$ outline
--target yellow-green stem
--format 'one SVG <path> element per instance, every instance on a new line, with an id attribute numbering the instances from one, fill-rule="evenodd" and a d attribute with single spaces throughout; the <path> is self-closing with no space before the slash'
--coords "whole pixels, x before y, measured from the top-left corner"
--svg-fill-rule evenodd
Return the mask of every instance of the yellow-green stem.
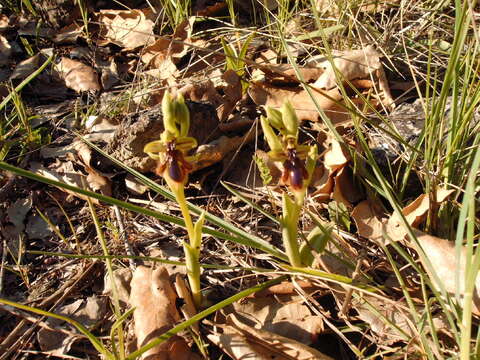
<path id="1" fill-rule="evenodd" d="M 166 180 L 175 196 L 177 202 L 180 207 L 187 231 L 190 243 L 188 247 L 184 242 L 184 250 L 186 262 L 187 274 L 192 294 L 193 299 L 197 308 L 200 308 L 202 300 L 200 281 L 200 267 L 199 263 L 200 239 L 195 238 L 194 226 L 190 214 L 185 197 L 183 185 L 174 184 L 170 185 L 170 181 Z"/>
<path id="2" fill-rule="evenodd" d="M 302 264 L 299 249 L 298 238 L 297 240 L 298 232 L 298 221 L 300 213 L 301 207 L 297 203 L 293 203 L 293 213 L 288 213 L 285 208 L 283 211 L 284 214 L 282 224 L 282 237 L 287 256 L 288 256 L 291 266 L 296 267 L 302 267 Z"/>
<path id="3" fill-rule="evenodd" d="M 471 357 L 471 330 L 472 322 L 471 324 L 472 313 L 473 293 L 470 291 L 466 291 L 464 294 L 463 303 L 461 329 L 460 360 L 469 360 Z"/>

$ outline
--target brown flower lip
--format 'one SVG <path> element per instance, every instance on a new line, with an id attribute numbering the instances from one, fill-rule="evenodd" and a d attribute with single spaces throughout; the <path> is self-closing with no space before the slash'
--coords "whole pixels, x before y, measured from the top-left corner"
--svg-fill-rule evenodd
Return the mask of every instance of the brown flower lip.
<path id="1" fill-rule="evenodd" d="M 174 181 L 179 183 L 184 182 L 187 175 L 192 169 L 191 164 L 186 160 L 182 151 L 176 149 L 176 144 L 175 140 L 168 142 L 163 161 L 159 161 L 156 172 L 159 176 L 164 176 L 166 171 L 168 171 L 168 176 Z"/>
<path id="2" fill-rule="evenodd" d="M 306 169 L 304 164 L 297 155 L 297 152 L 295 148 L 287 149 L 287 159 L 283 163 L 283 171 L 281 179 L 283 183 L 289 186 L 294 190 L 298 190 L 302 189 L 304 180 L 308 179 L 308 173 Z"/>

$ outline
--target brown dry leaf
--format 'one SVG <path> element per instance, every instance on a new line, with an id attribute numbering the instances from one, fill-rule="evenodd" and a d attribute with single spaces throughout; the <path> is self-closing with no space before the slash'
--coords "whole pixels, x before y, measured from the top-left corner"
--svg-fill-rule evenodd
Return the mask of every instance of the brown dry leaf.
<path id="1" fill-rule="evenodd" d="M 375 207 L 369 200 L 365 200 L 356 205 L 351 214 L 351 215 L 356 225 L 358 235 L 370 239 L 374 241 L 380 241 L 383 237 L 383 233 L 386 222 L 386 219 L 383 219 L 377 215 L 377 210 L 376 212 Z"/>
<path id="2" fill-rule="evenodd" d="M 274 358 L 277 360 L 289 360 L 293 359 L 300 360 L 331 360 L 331 358 L 314 349 L 294 340 L 264 330 L 258 329 L 248 326 L 243 323 L 232 314 L 227 317 L 227 325 L 222 326 L 223 334 L 208 335 L 208 338 L 235 360 L 245 359 L 260 360 L 268 360 Z"/>
<path id="3" fill-rule="evenodd" d="M 253 71 L 252 76 L 253 81 L 257 82 L 262 81 L 267 81 L 273 84 L 284 84 L 301 83 L 294 68 L 291 64 L 271 64 L 265 65 L 258 63 L 258 68 Z M 307 83 L 318 79 L 324 71 L 322 69 L 315 67 L 307 67 L 297 66 L 301 77 Z M 259 59 L 255 60 L 258 62 Z"/>
<path id="4" fill-rule="evenodd" d="M 154 269 L 143 266 L 138 266 L 134 272 L 131 284 L 130 305 L 135 308 L 134 313 L 134 327 L 138 348 L 145 345 L 156 337 L 171 329 L 181 319 L 175 305 L 177 296 L 170 281 L 168 272 L 165 268 L 161 267 Z M 180 360 L 197 359 L 197 356 L 191 352 L 185 340 L 181 337 L 176 335 L 161 344 L 150 349 L 143 354 L 142 358 L 161 360 Z"/>
<path id="5" fill-rule="evenodd" d="M 315 122 L 319 120 L 319 114 L 315 105 L 307 92 L 300 88 L 285 88 L 277 87 L 261 83 L 252 83 L 248 90 L 249 95 L 257 105 L 264 105 L 279 109 L 287 100 L 291 103 L 297 114 L 299 120 L 309 120 Z M 319 106 L 331 120 L 334 124 L 339 123 L 350 119 L 350 114 L 340 105 L 342 101 L 342 95 L 337 88 L 327 91 L 311 89 Z"/>
<path id="6" fill-rule="evenodd" d="M 186 284 L 183 276 L 177 273 L 175 277 L 175 288 L 179 298 L 183 300 L 183 304 L 180 308 L 185 319 L 187 320 L 193 317 L 197 313 L 191 293 Z M 199 325 L 196 321 L 191 328 L 195 331 L 198 336 L 199 334 Z"/>
<path id="7" fill-rule="evenodd" d="M 362 192 L 359 189 L 355 184 L 353 180 L 353 176 L 352 172 L 350 168 L 345 166 L 337 172 L 334 179 L 335 183 L 334 189 L 332 193 L 332 199 L 336 201 L 337 203 L 341 203 L 345 205 L 347 209 L 351 209 L 354 203 L 358 202 L 363 196 Z"/>
<path id="8" fill-rule="evenodd" d="M 223 103 L 223 99 L 216 89 L 214 84 L 209 78 L 207 80 L 196 83 L 188 84 L 179 89 L 178 93 L 184 95 L 185 99 L 189 99 L 196 102 L 204 102 L 208 103 L 217 108 Z"/>
<path id="9" fill-rule="evenodd" d="M 129 303 L 129 298 L 131 290 L 130 284 L 132 279 L 132 271 L 128 268 L 121 268 L 113 270 L 113 277 L 117 293 L 118 298 L 122 306 L 127 306 Z M 110 297 L 113 302 L 112 282 L 108 272 L 106 272 L 104 278 L 104 289 L 102 294 Z"/>
<path id="10" fill-rule="evenodd" d="M 316 202 L 322 202 L 330 200 L 330 196 L 334 188 L 334 172 L 324 167 L 322 174 L 321 172 L 321 177 L 312 182 L 311 186 L 315 189 L 311 196 Z"/>
<path id="11" fill-rule="evenodd" d="M 26 78 L 30 75 L 37 70 L 43 57 L 41 53 L 37 53 L 37 54 L 17 64 L 14 70 L 9 79 L 11 80 L 18 79 L 22 80 Z"/>
<path id="12" fill-rule="evenodd" d="M 238 150 L 242 145 L 254 139 L 255 131 L 251 131 L 244 136 L 231 137 L 221 136 L 220 138 L 209 143 L 198 147 L 195 154 L 196 160 L 193 166 L 193 171 L 195 171 L 212 165 L 223 160 L 228 153 Z"/>
<path id="13" fill-rule="evenodd" d="M 190 38 L 194 22 L 196 18 L 192 16 L 178 25 L 172 37 L 173 38 L 160 37 L 153 43 L 143 49 L 141 57 L 142 62 L 150 69 L 149 73 L 154 72 L 155 76 L 162 79 L 167 79 L 177 74 L 178 70 L 175 64 L 179 62 L 182 57 L 188 52 L 189 48 L 185 43 Z"/>
<path id="14" fill-rule="evenodd" d="M 248 298 L 241 302 L 236 302 L 230 307 L 225 309 L 225 315 L 232 314 L 246 325 L 259 329 L 271 332 L 275 334 L 287 337 L 304 344 L 310 344 L 316 341 L 317 337 L 323 330 L 323 320 L 321 316 L 313 315 L 307 304 L 306 306 L 302 297 L 295 294 L 280 295 L 279 293 L 274 299 L 270 296 Z"/>
<path id="15" fill-rule="evenodd" d="M 89 187 L 95 191 L 98 191 L 104 195 L 111 196 L 111 186 L 110 182 L 108 178 L 102 175 L 96 170 L 91 166 L 92 149 L 88 145 L 82 141 L 76 140 L 73 145 L 73 147 L 76 151 L 78 157 L 85 170 L 88 174 L 86 179 Z"/>
<path id="16" fill-rule="evenodd" d="M 343 150 L 340 144 L 336 139 L 332 138 L 331 141 L 331 146 L 329 150 L 325 153 L 324 158 L 324 164 L 326 168 L 327 168 L 332 172 L 338 170 L 342 168 L 347 164 L 348 160 L 347 154 Z"/>
<path id="17" fill-rule="evenodd" d="M 221 123 L 225 122 L 234 109 L 236 105 L 242 97 L 242 86 L 241 79 L 235 71 L 231 70 L 228 70 L 223 73 L 221 78 L 225 81 L 225 85 L 223 88 L 224 97 L 223 95 L 223 102 L 217 109 L 217 114 L 219 119 Z"/>
<path id="18" fill-rule="evenodd" d="M 8 63 L 10 57 L 12 52 L 11 46 L 6 38 L 1 35 L 0 36 L 0 65 L 4 65 Z"/>
<path id="19" fill-rule="evenodd" d="M 148 45 L 154 42 L 153 28 L 155 24 L 149 17 L 153 14 L 148 10 L 101 10 L 98 14 L 98 21 L 101 25 L 99 36 L 105 40 L 98 41 L 98 44 L 102 46 L 111 43 L 115 44 L 126 49 L 134 49 L 138 47 Z"/>
<path id="20" fill-rule="evenodd" d="M 6 30 L 10 27 L 9 22 L 10 24 L 9 18 L 8 16 L 4 14 L 0 14 L 0 33 L 5 31 Z"/>
<path id="21" fill-rule="evenodd" d="M 415 320 L 412 317 L 407 304 L 404 300 L 399 300 L 394 302 L 371 296 L 365 295 L 364 296 L 355 298 L 352 302 L 352 306 L 358 313 L 358 317 L 363 321 L 369 325 L 372 332 L 376 335 L 378 343 L 385 345 L 390 345 L 398 341 L 410 342 L 412 347 L 417 347 L 417 340 L 419 335 L 415 324 Z M 433 321 L 435 329 L 437 332 L 449 333 L 451 329 L 443 314 L 433 314 Z M 431 328 L 427 326 L 423 329 L 424 333 L 431 332 Z M 426 310 L 420 306 L 417 313 L 424 313 Z M 417 348 L 413 351 L 422 351 Z M 436 347 L 432 345 L 432 350 Z"/>
<path id="22" fill-rule="evenodd" d="M 367 48 L 345 52 L 337 52 L 333 54 L 333 62 L 337 71 L 341 74 L 343 79 L 347 81 L 358 79 L 369 79 L 373 76 L 374 80 L 378 81 L 380 91 L 383 102 L 386 106 L 392 105 L 393 101 L 380 58 L 379 53 L 371 46 L 365 47 Z M 334 67 L 330 61 L 327 59 L 317 64 L 317 66 L 323 69 L 323 73 L 313 85 L 315 88 L 331 90 L 337 86 L 337 82 Z"/>
<path id="23" fill-rule="evenodd" d="M 465 294 L 465 288 L 466 254 L 467 250 L 465 246 L 461 247 L 460 263 L 457 263 L 455 247 L 455 243 L 446 239 L 442 239 L 422 232 L 414 229 L 414 233 L 423 250 L 428 257 L 428 261 L 421 255 L 420 260 L 429 274 L 434 284 L 440 289 L 437 278 L 441 281 L 446 291 L 450 294 L 455 294 L 456 290 L 456 272 L 459 271 L 459 294 Z M 477 275 L 473 295 L 473 312 L 480 317 L 480 277 Z M 421 254 L 415 241 L 409 243 Z M 437 277 L 433 275 L 428 263 L 431 263 Z"/>
<path id="24" fill-rule="evenodd" d="M 75 23 L 73 23 L 57 31 L 52 40 L 57 44 L 71 43 L 75 43 L 78 39 L 80 37 L 83 35 L 84 27 L 83 25 L 79 25 Z"/>
<path id="25" fill-rule="evenodd" d="M 87 177 L 74 169 L 73 162 L 69 161 L 65 162 L 59 163 L 58 162 L 48 169 L 41 164 L 37 162 L 32 162 L 30 169 L 33 172 L 53 180 L 59 181 L 63 183 L 81 188 L 83 188 L 88 185 Z M 87 201 L 88 197 L 87 196 L 68 190 L 61 188 L 59 189 L 72 195 Z M 97 204 L 99 203 L 97 199 L 90 198 L 93 203 Z M 87 190 L 93 191 L 92 187 Z"/>
<path id="26" fill-rule="evenodd" d="M 286 281 L 279 284 L 275 285 L 263 290 L 248 296 L 248 298 L 255 298 L 271 296 L 276 295 L 287 295 L 296 294 L 297 292 L 295 284 L 290 281 Z M 308 280 L 297 280 L 296 285 L 301 288 L 305 291 L 309 291 L 318 287 Z"/>
<path id="27" fill-rule="evenodd" d="M 118 67 L 116 63 L 114 58 L 112 57 L 108 63 L 107 66 L 102 66 L 101 69 L 101 80 L 102 88 L 105 90 L 109 90 L 120 82 L 120 76 L 118 72 Z"/>
<path id="28" fill-rule="evenodd" d="M 401 210 L 409 225 L 416 227 L 425 221 L 427 215 L 430 208 L 430 198 L 428 194 L 423 194 Z M 403 225 L 401 218 L 395 213 L 389 217 L 386 227 L 386 230 L 388 235 L 392 241 L 402 241 L 407 233 Z M 447 199 L 454 191 L 453 189 L 437 189 L 436 198 L 436 206 L 437 206 Z"/>
<path id="29" fill-rule="evenodd" d="M 97 74 L 93 68 L 84 64 L 81 62 L 64 57 L 62 57 L 60 62 L 57 67 L 59 72 L 61 76 L 64 80 L 67 87 L 76 91 L 76 92 L 93 91 L 99 91 L 101 88 L 99 83 Z"/>
<path id="30" fill-rule="evenodd" d="M 94 295 L 85 299 L 79 299 L 70 304 L 62 306 L 54 310 L 55 313 L 66 316 L 79 322 L 86 327 L 90 327 L 103 320 L 107 310 L 107 302 L 105 297 L 98 297 Z M 62 356 L 66 355 L 73 343 L 80 338 L 80 333 L 74 329 L 72 333 L 68 333 L 58 331 L 54 331 L 43 328 L 37 332 L 37 338 L 42 351 L 48 351 L 50 355 Z M 61 327 L 63 321 L 58 319 L 48 318 L 45 322 L 53 328 Z"/>

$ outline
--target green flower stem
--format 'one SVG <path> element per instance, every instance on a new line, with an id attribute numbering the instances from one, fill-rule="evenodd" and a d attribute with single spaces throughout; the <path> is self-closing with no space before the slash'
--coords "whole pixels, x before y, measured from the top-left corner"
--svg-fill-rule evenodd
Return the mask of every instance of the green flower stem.
<path id="1" fill-rule="evenodd" d="M 201 242 L 201 232 L 199 235 L 195 233 L 193 222 L 188 207 L 184 192 L 184 184 L 180 184 L 173 181 L 166 176 L 165 179 L 173 193 L 180 208 L 185 223 L 190 243 L 183 242 L 183 245 L 188 279 L 192 294 L 193 299 L 197 309 L 201 307 L 202 299 L 200 280 L 200 270 L 199 257 Z"/>
<path id="2" fill-rule="evenodd" d="M 305 191 L 301 191 L 300 194 L 295 193 L 295 200 L 291 199 L 288 194 L 284 193 L 283 197 L 283 214 L 281 223 L 282 231 L 282 238 L 286 252 L 292 267 L 303 267 L 299 250 L 298 235 L 298 223 L 305 196 Z"/>

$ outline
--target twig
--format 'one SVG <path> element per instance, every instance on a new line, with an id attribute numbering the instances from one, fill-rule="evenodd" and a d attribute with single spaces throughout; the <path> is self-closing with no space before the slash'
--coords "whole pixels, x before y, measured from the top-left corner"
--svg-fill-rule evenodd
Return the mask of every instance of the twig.
<path id="1" fill-rule="evenodd" d="M 113 206 L 116 219 L 118 223 L 118 225 L 120 232 L 120 238 L 123 242 L 125 247 L 126 254 L 129 256 L 134 256 L 134 253 L 130 243 L 129 243 L 128 239 L 122 219 L 119 207 L 115 205 Z M 127 260 L 129 261 L 129 265 L 132 271 L 135 270 L 136 266 L 134 259 L 130 258 Z"/>
<path id="2" fill-rule="evenodd" d="M 4 268 L 6 260 L 7 246 L 6 240 L 7 239 L 3 238 L 2 243 L 2 255 L 0 267 L 0 296 L 2 295 L 3 291 L 3 284 L 4 272 Z"/>

